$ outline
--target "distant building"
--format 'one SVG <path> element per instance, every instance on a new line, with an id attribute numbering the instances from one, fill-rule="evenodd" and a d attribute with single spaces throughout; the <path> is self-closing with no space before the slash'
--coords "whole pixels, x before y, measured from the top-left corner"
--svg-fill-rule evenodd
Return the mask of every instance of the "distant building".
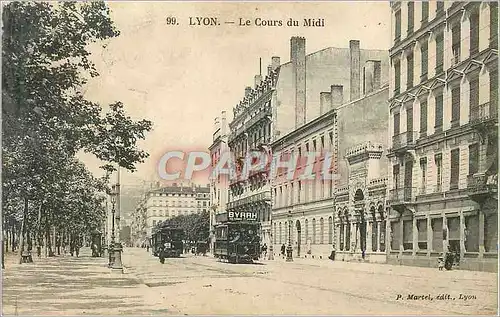
<path id="1" fill-rule="evenodd" d="M 151 230 L 158 222 L 170 219 L 176 216 L 194 214 L 192 213 L 208 212 L 210 207 L 210 185 L 203 186 L 195 185 L 186 186 L 181 184 L 172 184 L 174 185 L 157 188 L 149 191 L 145 202 L 146 212 L 146 225 L 145 229 L 147 236 L 150 236 Z"/>
<path id="2" fill-rule="evenodd" d="M 435 266 L 438 257 L 448 250 L 459 255 L 461 269 L 498 271 L 498 207 L 497 186 L 498 164 L 498 2 L 457 2 L 428 1 L 422 2 L 391 2 L 393 28 L 392 32 L 390 98 L 390 146 L 389 201 L 390 209 L 388 262 L 406 265 Z"/>

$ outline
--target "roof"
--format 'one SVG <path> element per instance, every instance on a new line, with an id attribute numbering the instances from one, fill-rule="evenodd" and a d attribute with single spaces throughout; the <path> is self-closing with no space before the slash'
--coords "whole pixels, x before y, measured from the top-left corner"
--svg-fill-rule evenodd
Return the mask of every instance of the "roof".
<path id="1" fill-rule="evenodd" d="M 211 192 L 209 187 L 205 187 L 197 186 L 196 187 L 190 186 L 165 186 L 167 187 L 163 187 L 156 189 L 150 190 L 149 193 L 163 193 L 170 194 L 183 193 L 190 194 L 203 193 L 207 193 Z"/>

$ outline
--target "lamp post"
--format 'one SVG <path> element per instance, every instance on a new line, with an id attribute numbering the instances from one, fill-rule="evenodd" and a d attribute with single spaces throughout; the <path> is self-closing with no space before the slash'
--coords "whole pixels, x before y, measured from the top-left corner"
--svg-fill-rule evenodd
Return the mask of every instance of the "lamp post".
<path id="1" fill-rule="evenodd" d="M 122 245 L 118 236 L 118 242 L 115 242 L 114 227 L 115 218 L 114 215 L 115 213 L 113 212 L 113 245 L 114 259 L 113 263 L 111 267 L 113 271 L 123 273 L 123 267 L 121 258 L 121 254 L 123 249 Z M 115 187 L 114 194 L 115 192 L 114 199 L 117 205 L 116 222 L 117 230 L 119 236 L 120 232 L 120 183 L 119 181 L 120 167 L 118 167 L 117 180 L 117 184 L 113 187 Z M 113 204 L 113 211 L 114 211 L 115 202 Z"/>
<path id="2" fill-rule="evenodd" d="M 293 261 L 293 257 L 292 256 L 293 250 L 291 242 L 291 232 L 292 224 L 291 215 L 291 211 L 289 211 L 288 216 L 289 229 L 288 236 L 288 245 L 286 248 L 286 261 L 289 262 Z"/>
<path id="3" fill-rule="evenodd" d="M 110 197 L 112 205 L 111 215 L 112 220 L 111 235 L 111 240 L 108 249 L 109 260 L 108 267 L 112 267 L 115 261 L 114 254 L 115 233 L 115 220 L 114 222 L 115 216 L 115 209 L 116 197 L 115 186 L 112 186 L 112 190 L 110 194 Z"/>

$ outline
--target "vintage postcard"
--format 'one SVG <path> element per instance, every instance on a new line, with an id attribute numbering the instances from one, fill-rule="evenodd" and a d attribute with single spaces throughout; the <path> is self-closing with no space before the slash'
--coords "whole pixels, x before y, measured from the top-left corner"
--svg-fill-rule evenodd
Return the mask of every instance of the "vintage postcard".
<path id="1" fill-rule="evenodd" d="M 217 2 L 213 1 L 2 2 L 2 315 L 497 315 L 498 308 L 498 2 L 474 1 Z"/>

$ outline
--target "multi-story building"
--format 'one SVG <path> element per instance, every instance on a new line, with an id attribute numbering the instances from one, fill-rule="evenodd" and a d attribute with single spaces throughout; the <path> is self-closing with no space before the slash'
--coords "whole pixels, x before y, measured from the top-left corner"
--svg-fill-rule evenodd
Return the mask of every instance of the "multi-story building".
<path id="1" fill-rule="evenodd" d="M 279 57 L 272 57 L 272 63 L 267 69 L 267 75 L 263 80 L 261 74 L 254 76 L 254 87 L 245 87 L 245 96 L 233 110 L 234 117 L 229 125 L 230 131 L 228 142 L 230 150 L 236 161 L 237 178 L 229 182 L 230 196 L 226 211 L 258 211 L 261 226 L 261 242 L 269 245 L 271 240 L 270 221 L 271 213 L 270 190 L 267 170 L 252 172 L 246 177 L 241 177 L 242 168 L 249 151 L 269 151 L 271 138 L 271 104 L 276 95 L 275 87 L 278 76 L 280 61 Z"/>
<path id="2" fill-rule="evenodd" d="M 222 174 L 210 180 L 210 197 L 211 201 L 210 216 L 210 250 L 212 250 L 215 242 L 214 230 L 214 226 L 216 223 L 216 215 L 226 213 L 226 206 L 229 201 L 229 180 L 226 174 Z M 215 118 L 215 123 L 213 137 L 213 143 L 209 148 L 211 159 L 212 169 L 218 164 L 222 154 L 229 152 L 228 143 L 228 135 L 229 129 L 226 116 L 226 111 L 222 111 L 220 119 L 219 117 Z"/>
<path id="3" fill-rule="evenodd" d="M 146 222 L 147 214 L 147 210 L 146 206 L 147 198 L 145 194 L 137 205 L 135 209 L 131 214 L 131 240 L 134 246 L 138 247 L 143 245 L 147 240 Z"/>
<path id="4" fill-rule="evenodd" d="M 210 185 L 205 186 L 195 185 L 186 186 L 182 184 L 175 183 L 170 186 L 161 187 L 151 190 L 147 193 L 146 208 L 146 231 L 147 235 L 151 235 L 151 230 L 158 222 L 167 220 L 177 216 L 203 212 L 208 212 L 210 207 Z"/>
<path id="5" fill-rule="evenodd" d="M 385 210 L 385 182 L 379 173 L 383 173 L 382 144 L 374 143 L 387 141 L 387 109 L 388 87 L 380 83 L 388 81 L 388 58 L 386 50 L 361 50 L 359 41 L 351 40 L 349 48 L 329 48 L 306 55 L 305 39 L 294 37 L 291 41 L 291 62 L 281 65 L 277 85 L 277 101 L 273 107 L 274 138 L 272 144 L 272 152 L 276 155 L 303 157 L 309 152 L 315 152 L 316 160 L 308 163 L 306 159 L 298 161 L 296 177 L 290 180 L 286 176 L 286 170 L 282 170 L 272 182 L 272 195 L 273 199 L 272 220 L 274 249 L 279 250 L 281 245 L 291 243 L 294 250 L 294 256 L 327 257 L 335 247 L 343 259 L 350 260 L 355 252 L 361 256 L 362 242 L 366 240 L 366 233 L 360 237 L 360 223 L 365 223 L 373 203 Z M 308 168 L 312 168 L 312 179 L 299 178 Z M 334 179 L 323 179 L 321 172 L 339 175 Z M 326 159 L 324 152 L 332 153 L 331 162 L 323 169 Z M 336 192 L 339 187 L 340 207 L 335 209 Z M 344 99 L 344 87 L 349 90 L 349 96 Z M 344 229 L 352 226 L 352 230 L 345 233 Z M 354 207 L 354 194 L 358 202 Z M 350 241 L 357 242 L 352 248 Z M 345 216 L 349 222 L 344 224 Z"/>
<path id="6" fill-rule="evenodd" d="M 437 257 L 448 251 L 460 254 L 460 268 L 493 271 L 497 271 L 498 251 L 497 167 L 498 155 L 497 139 L 498 111 L 498 2 L 458 2 L 427 1 L 423 2 L 391 2 L 393 44 L 390 50 L 391 69 L 390 92 L 390 150 L 389 197 L 390 213 L 388 225 L 388 262 L 422 266 L 436 266 Z"/>

